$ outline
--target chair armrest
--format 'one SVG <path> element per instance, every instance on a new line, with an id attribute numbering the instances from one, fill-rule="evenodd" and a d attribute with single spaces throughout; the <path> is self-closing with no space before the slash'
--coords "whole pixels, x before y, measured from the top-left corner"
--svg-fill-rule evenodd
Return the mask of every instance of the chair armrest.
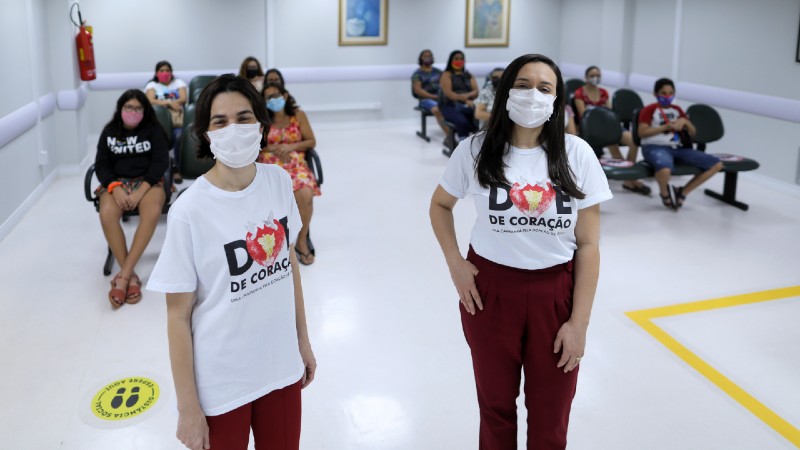
<path id="1" fill-rule="evenodd" d="M 312 148 L 305 151 L 305 158 L 308 165 L 311 171 L 315 176 L 317 180 L 318 185 L 322 186 L 323 182 L 323 173 L 321 164 L 319 156 L 315 149 Z"/>
<path id="2" fill-rule="evenodd" d="M 94 195 L 91 189 L 91 182 L 94 175 L 95 169 L 95 164 L 91 164 L 87 170 L 84 180 L 84 193 L 87 201 L 94 203 L 98 200 Z"/>

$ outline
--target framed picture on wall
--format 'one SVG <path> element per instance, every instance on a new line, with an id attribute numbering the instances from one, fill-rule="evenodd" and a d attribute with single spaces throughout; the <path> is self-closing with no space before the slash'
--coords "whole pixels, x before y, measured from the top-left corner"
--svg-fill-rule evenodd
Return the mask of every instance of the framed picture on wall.
<path id="1" fill-rule="evenodd" d="M 796 51 L 796 62 L 800 62 L 800 27 L 798 27 L 798 39 Z"/>
<path id="2" fill-rule="evenodd" d="M 354 45 L 387 45 L 388 0 L 339 0 L 339 46 Z"/>
<path id="3" fill-rule="evenodd" d="M 467 0 L 466 31 L 465 47 L 509 47 L 509 20 L 510 0 Z"/>

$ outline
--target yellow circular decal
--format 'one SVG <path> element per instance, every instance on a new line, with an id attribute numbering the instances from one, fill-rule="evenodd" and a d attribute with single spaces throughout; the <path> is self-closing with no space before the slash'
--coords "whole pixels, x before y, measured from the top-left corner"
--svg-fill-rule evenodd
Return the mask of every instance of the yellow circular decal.
<path id="1" fill-rule="evenodd" d="M 105 386 L 94 395 L 91 404 L 92 413 L 98 418 L 110 421 L 117 421 L 129 419 L 140 416 L 155 405 L 160 395 L 160 391 L 157 383 L 149 378 L 141 377 L 129 377 L 114 381 Z"/>

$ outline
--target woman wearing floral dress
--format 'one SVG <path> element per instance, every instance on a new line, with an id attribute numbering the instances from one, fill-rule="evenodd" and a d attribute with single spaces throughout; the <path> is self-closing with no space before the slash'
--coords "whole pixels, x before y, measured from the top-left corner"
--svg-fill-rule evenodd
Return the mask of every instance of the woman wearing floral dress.
<path id="1" fill-rule="evenodd" d="M 291 175 L 295 197 L 301 216 L 303 227 L 300 231 L 295 249 L 300 262 L 305 265 L 314 263 L 314 256 L 311 252 L 308 239 L 309 225 L 313 211 L 313 197 L 322 195 L 316 179 L 305 160 L 305 151 L 315 148 L 316 140 L 306 114 L 296 106 L 295 100 L 282 85 L 268 83 L 262 92 L 272 124 L 267 139 L 268 144 L 261 152 L 257 162 L 280 165 Z"/>

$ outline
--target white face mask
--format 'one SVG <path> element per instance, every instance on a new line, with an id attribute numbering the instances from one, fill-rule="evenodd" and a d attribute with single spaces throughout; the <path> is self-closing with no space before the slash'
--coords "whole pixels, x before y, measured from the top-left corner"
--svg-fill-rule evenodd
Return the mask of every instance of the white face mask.
<path id="1" fill-rule="evenodd" d="M 259 123 L 249 124 L 237 124 L 233 123 L 221 129 L 206 132 L 210 142 L 210 149 L 216 159 L 225 165 L 232 168 L 241 168 L 253 163 L 256 159 L 260 150 L 260 144 L 262 137 Z"/>
<path id="2" fill-rule="evenodd" d="M 509 117 L 512 121 L 521 126 L 527 128 L 536 128 L 542 125 L 549 119 L 553 112 L 553 104 L 555 100 L 555 96 L 543 93 L 533 87 L 532 89 L 510 89 L 509 96 L 506 107 L 509 113 Z"/>
<path id="3" fill-rule="evenodd" d="M 600 81 L 600 77 L 598 76 L 593 76 L 595 77 L 590 77 L 587 79 L 587 83 L 593 86 L 595 86 L 599 85 Z"/>

